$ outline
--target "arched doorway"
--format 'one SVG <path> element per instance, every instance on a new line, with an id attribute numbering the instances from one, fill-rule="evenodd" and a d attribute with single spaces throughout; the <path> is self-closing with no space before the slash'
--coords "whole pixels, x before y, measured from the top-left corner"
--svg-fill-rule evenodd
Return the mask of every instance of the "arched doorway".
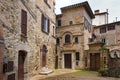
<path id="1" fill-rule="evenodd" d="M 24 80 L 24 62 L 27 55 L 27 52 L 22 50 L 20 50 L 18 54 L 18 80 Z"/>
<path id="2" fill-rule="evenodd" d="M 47 62 L 46 60 L 47 52 L 47 48 L 44 44 L 42 47 L 42 51 L 41 49 L 42 53 L 42 67 L 45 67 Z"/>

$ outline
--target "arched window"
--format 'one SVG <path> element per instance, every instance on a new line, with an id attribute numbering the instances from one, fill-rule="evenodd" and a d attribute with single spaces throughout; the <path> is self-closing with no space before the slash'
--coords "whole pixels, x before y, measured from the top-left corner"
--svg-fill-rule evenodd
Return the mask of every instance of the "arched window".
<path id="1" fill-rule="evenodd" d="M 67 34 L 65 37 L 65 43 L 70 43 L 70 35 Z"/>
<path id="2" fill-rule="evenodd" d="M 78 37 L 75 37 L 75 43 L 78 43 Z"/>

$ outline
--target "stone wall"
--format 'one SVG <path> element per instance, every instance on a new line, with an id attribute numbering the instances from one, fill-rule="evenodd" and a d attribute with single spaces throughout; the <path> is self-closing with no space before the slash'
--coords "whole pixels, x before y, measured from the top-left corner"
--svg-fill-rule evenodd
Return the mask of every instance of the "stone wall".
<path id="1" fill-rule="evenodd" d="M 7 61 L 14 61 L 14 70 L 11 72 L 14 72 L 16 77 L 16 80 L 18 80 L 18 54 L 20 50 L 26 51 L 27 53 L 26 60 L 25 58 L 24 66 L 25 80 L 30 80 L 30 78 L 36 74 L 39 74 L 41 70 L 42 66 L 41 65 L 42 62 L 41 49 L 43 45 L 46 45 L 48 50 L 47 55 L 47 67 L 50 68 L 54 69 L 55 57 L 55 37 L 54 39 L 55 34 L 53 33 L 55 30 L 55 14 L 53 11 L 54 8 L 52 2 L 55 0 L 52 0 L 50 4 L 51 8 L 50 8 L 45 4 L 44 0 L 41 1 L 41 3 L 36 3 L 40 0 L 34 0 L 33 2 L 30 0 L 12 0 L 8 1 L 2 0 L 4 1 L 0 1 L 0 19 L 2 20 L 3 24 L 4 35 L 5 41 L 5 52 L 4 57 L 7 57 Z M 24 39 L 21 35 L 21 11 L 22 9 L 26 11 L 27 11 L 27 36 L 25 40 L 22 39 Z M 48 34 L 42 32 L 41 29 L 41 14 L 45 14 L 50 20 L 50 33 Z M 8 73 L 5 74 L 5 75 L 6 76 Z M 54 29 L 53 27 L 54 25 Z"/>

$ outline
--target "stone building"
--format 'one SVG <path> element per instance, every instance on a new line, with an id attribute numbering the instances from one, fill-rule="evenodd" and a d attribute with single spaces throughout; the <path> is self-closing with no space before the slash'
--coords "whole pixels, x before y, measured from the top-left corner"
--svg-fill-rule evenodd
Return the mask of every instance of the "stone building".
<path id="1" fill-rule="evenodd" d="M 92 25 L 97 25 L 95 26 L 106 24 L 108 23 L 108 10 L 107 8 L 106 12 L 100 12 L 100 10 L 95 10 L 94 13 L 95 17 L 96 18 L 92 19 Z"/>
<path id="2" fill-rule="evenodd" d="M 118 21 L 119 22 L 108 23 L 108 10 L 105 12 L 101 12 L 98 10 L 96 10 L 94 14 L 95 16 L 95 18 L 91 21 L 93 21 L 92 25 L 93 23 L 93 29 L 92 36 L 89 40 L 89 46 L 90 48 L 87 52 L 86 50 L 86 55 L 87 57 L 85 59 L 86 68 L 92 70 L 98 70 L 99 68 L 104 66 L 109 67 L 110 64 L 113 64 L 109 62 L 110 57 L 109 59 L 110 56 L 108 56 L 114 52 L 119 51 L 120 47 L 119 43 L 120 37 L 119 32 L 120 30 L 119 25 L 120 27 L 120 22 Z"/>
<path id="3" fill-rule="evenodd" d="M 105 60 L 109 62 L 107 64 L 108 66 L 109 70 L 110 68 L 110 76 L 114 76 L 119 74 L 118 73 L 120 74 L 120 67 L 119 69 L 120 66 L 119 65 L 120 61 L 119 56 L 120 58 L 119 54 L 120 56 L 120 21 L 116 22 L 110 23 L 102 25 L 101 25 L 94 27 L 94 34 L 96 35 L 96 39 L 104 43 L 105 45 L 103 46 L 107 48 L 108 50 L 109 48 L 109 53 L 107 57 L 103 59 L 107 59 Z"/>
<path id="4" fill-rule="evenodd" d="M 5 47 L 4 50 L 4 59 L 3 63 L 5 63 L 6 64 L 4 68 L 5 68 L 4 79 L 2 80 L 30 80 L 33 75 L 40 73 L 46 69 L 49 71 L 50 69 L 54 69 L 55 59 L 55 27 L 55 20 L 56 22 L 54 10 L 55 2 L 54 0 L 6 0 L 8 1 L 4 0 L 1 1 L 0 2 L 0 19 L 2 23 L 2 25 L 0 22 L 0 31 L 2 26 L 3 30 Z M 0 42 L 0 50 L 2 48 Z M 2 62 L 1 58 L 0 56 L 0 61 Z M 0 51 L 1 56 L 2 56 L 2 53 Z M 1 30 L 0 33 L 1 35 Z M 1 66 L 0 68 L 1 70 Z"/>
<path id="5" fill-rule="evenodd" d="M 119 55 L 120 45 L 120 22 L 118 21 L 119 22 L 115 22 L 102 25 L 96 26 L 94 26 L 94 31 L 92 36 L 93 37 L 89 39 L 90 44 L 89 42 L 89 44 L 90 48 L 87 54 L 87 60 L 88 58 L 87 62 L 88 66 L 87 67 L 91 69 L 92 68 L 97 70 L 101 67 L 105 65 L 108 67 L 111 67 L 108 65 L 112 65 L 114 61 L 114 60 L 110 58 L 110 55 L 113 55 L 113 57 L 115 52 L 119 53 L 116 55 Z M 116 64 L 119 64 L 119 58 L 117 62 L 116 60 Z M 103 49 L 103 51 L 100 50 Z M 106 51 L 106 52 L 104 51 L 105 49 Z M 110 61 L 113 60 L 113 62 Z M 99 48 L 98 46 L 99 44 Z M 99 63 L 99 67 L 98 65 Z M 95 58 L 96 57 L 98 58 Z M 116 66 L 117 68 L 117 65 Z"/>
<path id="6" fill-rule="evenodd" d="M 57 24 L 56 34 L 57 40 L 57 51 L 56 62 L 58 66 L 58 68 L 62 68 L 65 69 L 63 68 L 78 69 L 84 69 L 84 50 L 88 50 L 89 49 L 88 42 L 88 38 L 92 37 L 91 36 L 92 19 L 93 18 L 94 18 L 93 12 L 92 11 L 87 1 L 85 2 L 84 2 L 68 6 L 61 8 L 62 14 L 60 14 L 56 16 Z"/>

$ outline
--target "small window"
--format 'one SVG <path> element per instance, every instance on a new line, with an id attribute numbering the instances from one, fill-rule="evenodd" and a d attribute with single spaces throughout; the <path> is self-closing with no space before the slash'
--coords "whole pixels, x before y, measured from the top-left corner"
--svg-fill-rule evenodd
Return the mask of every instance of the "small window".
<path id="1" fill-rule="evenodd" d="M 105 43 L 106 43 L 106 38 L 102 38 L 102 42 Z"/>
<path id="2" fill-rule="evenodd" d="M 115 30 L 115 25 L 109 25 L 108 27 L 108 31 L 113 30 Z"/>
<path id="3" fill-rule="evenodd" d="M 56 25 L 61 26 L 61 20 L 58 20 L 57 22 L 58 24 Z"/>
<path id="4" fill-rule="evenodd" d="M 106 59 L 106 57 L 104 57 L 104 64 L 107 64 Z"/>
<path id="5" fill-rule="evenodd" d="M 58 37 L 56 40 L 56 44 L 59 45 L 60 43 L 60 39 Z"/>
<path id="6" fill-rule="evenodd" d="M 87 57 L 85 57 L 85 67 L 87 67 Z"/>
<path id="7" fill-rule="evenodd" d="M 42 26 L 41 24 L 42 30 L 44 32 L 49 33 L 49 29 L 50 23 L 49 19 L 47 19 L 43 14 L 42 17 L 42 23 L 41 21 Z"/>
<path id="8" fill-rule="evenodd" d="M 100 27 L 100 33 L 106 33 L 106 27 L 102 27 L 101 29 Z"/>
<path id="9" fill-rule="evenodd" d="M 72 25 L 73 23 L 73 21 L 69 21 L 69 25 Z"/>
<path id="10" fill-rule="evenodd" d="M 70 43 L 70 35 L 66 35 L 65 38 L 65 43 L 68 44 Z"/>
<path id="11" fill-rule="evenodd" d="M 76 52 L 76 60 L 80 60 L 79 54 L 80 56 L 79 52 Z"/>
<path id="12" fill-rule="evenodd" d="M 78 43 L 78 37 L 75 37 L 75 43 Z"/>

